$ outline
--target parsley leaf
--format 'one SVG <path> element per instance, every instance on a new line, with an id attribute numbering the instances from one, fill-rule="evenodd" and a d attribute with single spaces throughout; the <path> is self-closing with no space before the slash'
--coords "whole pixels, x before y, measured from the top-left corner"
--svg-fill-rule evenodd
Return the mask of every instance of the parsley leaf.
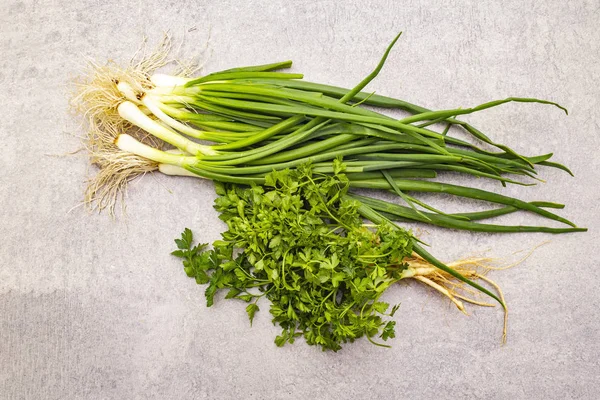
<path id="1" fill-rule="evenodd" d="M 343 173 L 345 166 L 340 158 L 334 162 L 334 175 L 314 173 L 310 164 L 303 165 L 294 170 L 275 171 L 267 175 L 265 187 L 254 186 L 248 187 L 219 183 L 216 187 L 218 196 L 215 207 L 228 228 L 220 240 L 214 242 L 211 250 L 205 250 L 206 244 L 193 245 L 193 233 L 186 227 L 180 239 L 174 240 L 178 248 L 171 254 L 182 259 L 185 272 L 199 284 L 209 283 L 205 291 L 207 306 L 212 305 L 219 290 L 226 290 L 225 299 L 237 299 L 247 302 L 246 311 L 251 323 L 259 309 L 257 302 L 263 298 L 269 302 L 272 321 L 283 330 L 275 339 L 276 346 L 292 343 L 301 335 L 309 345 L 318 345 L 324 350 L 338 351 L 344 343 L 351 342 L 363 336 L 378 336 L 384 340 L 395 337 L 395 321 L 384 321 L 382 317 L 392 317 L 399 306 L 394 306 L 387 315 L 389 304 L 379 301 L 380 296 L 393 283 L 399 279 L 399 275 L 406 266 L 400 261 L 412 253 L 413 238 L 409 232 L 386 225 L 365 226 L 358 210 L 359 202 L 343 197 L 348 189 L 348 181 Z"/>

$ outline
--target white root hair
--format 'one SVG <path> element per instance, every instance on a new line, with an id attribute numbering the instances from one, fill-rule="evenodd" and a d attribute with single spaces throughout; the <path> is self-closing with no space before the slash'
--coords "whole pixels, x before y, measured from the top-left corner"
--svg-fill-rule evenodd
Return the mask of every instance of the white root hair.
<path id="1" fill-rule="evenodd" d="M 70 103 L 73 111 L 83 116 L 86 133 L 83 138 L 83 146 L 89 153 L 90 163 L 98 167 L 96 175 L 88 179 L 83 202 L 89 209 L 98 211 L 107 210 L 114 217 L 115 207 L 123 197 L 129 182 L 147 173 L 158 170 L 158 164 L 147 159 L 119 150 L 113 143 L 119 134 L 126 133 L 143 143 L 159 149 L 165 149 L 166 143 L 133 126 L 122 118 L 117 111 L 118 105 L 126 99 L 117 86 L 121 81 L 127 83 L 138 96 L 155 87 L 149 78 L 158 69 L 172 63 L 179 65 L 181 75 L 197 72 L 197 62 L 183 63 L 169 57 L 173 46 L 170 35 L 166 34 L 155 50 L 148 51 L 145 40 L 129 62 L 123 66 L 111 60 L 103 65 L 88 59 L 85 71 L 74 83 L 74 92 Z"/>

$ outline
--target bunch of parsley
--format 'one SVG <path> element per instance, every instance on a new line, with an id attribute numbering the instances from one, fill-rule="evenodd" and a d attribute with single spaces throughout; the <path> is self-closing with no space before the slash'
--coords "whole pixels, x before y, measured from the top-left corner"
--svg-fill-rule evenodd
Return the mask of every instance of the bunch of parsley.
<path id="1" fill-rule="evenodd" d="M 358 210 L 360 203 L 345 196 L 348 189 L 348 180 L 342 172 L 344 166 L 337 160 L 334 175 L 316 174 L 309 164 L 294 170 L 275 171 L 268 175 L 265 186 L 244 187 L 232 184 L 216 184 L 218 197 L 214 205 L 229 228 L 209 251 L 206 244 L 193 245 L 192 233 L 188 228 L 176 242 L 178 249 L 172 254 L 183 259 L 185 273 L 199 284 L 208 284 L 205 293 L 208 306 L 212 306 L 216 292 L 226 290 L 225 299 L 239 299 L 250 303 L 246 308 L 251 323 L 259 308 L 258 301 L 263 297 L 269 300 L 273 322 L 283 329 L 274 341 L 279 347 L 303 335 L 308 344 L 321 346 L 323 350 L 340 350 L 342 344 L 365 336 L 376 345 L 375 336 L 385 340 L 395 337 L 394 321 L 383 321 L 385 316 L 392 316 L 397 308 L 378 300 L 383 292 L 392 284 L 400 279 L 400 274 L 408 266 L 402 261 L 412 253 L 413 238 L 409 232 L 387 223 L 365 226 Z"/>

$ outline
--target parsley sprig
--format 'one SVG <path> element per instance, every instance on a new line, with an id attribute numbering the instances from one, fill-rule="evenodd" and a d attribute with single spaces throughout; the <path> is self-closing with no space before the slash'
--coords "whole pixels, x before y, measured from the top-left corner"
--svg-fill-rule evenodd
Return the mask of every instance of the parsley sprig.
<path id="1" fill-rule="evenodd" d="M 264 296 L 269 302 L 273 322 L 283 329 L 274 342 L 279 346 L 293 342 L 302 335 L 309 345 L 320 345 L 323 350 L 340 350 L 342 344 L 364 336 L 376 345 L 395 336 L 394 322 L 385 317 L 392 317 L 398 308 L 379 300 L 386 289 L 401 278 L 401 272 L 408 266 L 402 261 L 412 253 L 413 237 L 409 232 L 386 223 L 366 227 L 358 210 L 361 203 L 345 196 L 349 186 L 340 160 L 335 162 L 335 175 L 316 174 L 309 164 L 295 170 L 276 171 L 268 175 L 265 186 L 242 187 L 230 184 L 217 184 L 218 197 L 214 205 L 229 228 L 209 251 L 206 244 L 194 245 L 192 232 L 187 227 L 176 243 L 178 248 L 172 255 L 182 258 L 186 274 L 200 284 L 208 284 L 205 293 L 207 305 L 212 306 L 217 291 L 226 290 L 225 299 L 239 299 L 249 303 L 246 310 L 251 323 L 259 308 L 258 300 Z"/>

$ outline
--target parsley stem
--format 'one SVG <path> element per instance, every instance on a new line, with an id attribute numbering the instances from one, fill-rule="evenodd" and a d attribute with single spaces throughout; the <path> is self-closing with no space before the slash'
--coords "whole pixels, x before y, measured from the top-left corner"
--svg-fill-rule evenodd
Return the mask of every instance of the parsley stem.
<path id="1" fill-rule="evenodd" d="M 469 285 L 494 299 L 506 310 L 506 306 L 502 300 L 494 294 L 485 288 L 463 276 L 462 274 L 447 266 L 430 254 L 414 240 L 412 244 L 414 252 L 420 256 L 426 261 L 445 272 L 451 275 L 457 279 Z M 367 219 L 377 224 L 388 223 L 397 229 L 401 229 L 371 208 L 362 203 L 358 209 L 361 215 L 362 215 Z"/>

